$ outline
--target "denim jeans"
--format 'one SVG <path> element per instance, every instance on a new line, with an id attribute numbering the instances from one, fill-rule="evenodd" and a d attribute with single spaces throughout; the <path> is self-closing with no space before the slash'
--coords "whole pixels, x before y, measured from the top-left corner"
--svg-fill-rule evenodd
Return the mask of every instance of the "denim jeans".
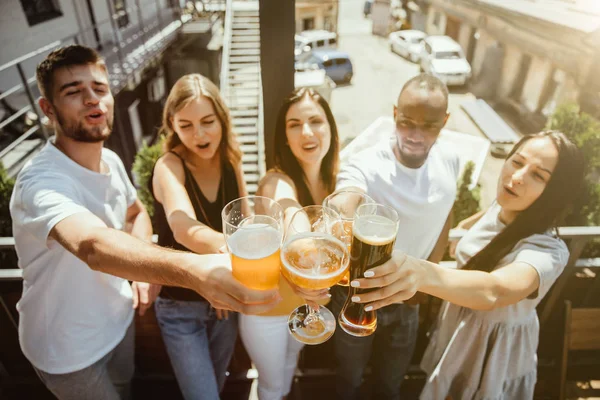
<path id="1" fill-rule="evenodd" d="M 165 345 L 177 380 L 181 391 L 186 400 L 217 400 L 225 382 L 227 368 L 232 356 L 237 335 L 237 314 L 229 312 L 229 319 L 218 320 L 215 311 L 208 302 L 194 301 L 179 301 L 158 297 L 155 303 L 155 311 Z"/>
<path id="2" fill-rule="evenodd" d="M 402 304 L 393 304 L 377 311 L 377 328 L 374 334 L 364 337 L 355 337 L 344 332 L 341 328 L 337 329 L 333 339 L 334 343 L 337 363 L 336 392 L 339 399 L 347 400 L 362 399 L 360 392 L 363 376 L 367 365 L 371 360 L 371 398 L 379 400 L 400 400 L 400 387 L 413 355 L 417 337 L 418 323 L 418 305 L 414 306 Z M 331 289 L 332 295 L 331 310 L 337 317 L 345 301 L 347 294 L 347 288 L 337 286 Z"/>
<path id="3" fill-rule="evenodd" d="M 114 349 L 90 366 L 74 372 L 63 374 L 50 374 L 34 368 L 41 380 L 50 391 L 60 400 L 127 400 L 131 398 L 131 382 L 134 372 L 134 349 L 135 323 L 132 321 L 123 339 Z"/>

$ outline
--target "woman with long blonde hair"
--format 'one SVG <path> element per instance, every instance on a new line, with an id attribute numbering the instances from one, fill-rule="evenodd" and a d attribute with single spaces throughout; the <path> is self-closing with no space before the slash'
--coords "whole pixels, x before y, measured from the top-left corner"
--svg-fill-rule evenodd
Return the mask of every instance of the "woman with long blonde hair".
<path id="1" fill-rule="evenodd" d="M 221 209 L 230 201 L 246 194 L 241 168 L 241 152 L 232 130 L 229 112 L 215 85 L 204 76 L 197 74 L 189 74 L 179 79 L 172 89 L 165 104 L 161 134 L 166 136 L 164 154 L 156 163 L 150 185 L 155 201 L 155 220 L 157 227 L 159 245 L 201 254 L 218 253 L 225 244 L 222 232 Z M 232 355 L 237 334 L 237 316 L 214 308 L 196 292 L 184 288 L 164 287 L 154 306 L 162 334 L 180 389 L 186 399 L 217 399 L 225 381 L 227 367 Z"/>

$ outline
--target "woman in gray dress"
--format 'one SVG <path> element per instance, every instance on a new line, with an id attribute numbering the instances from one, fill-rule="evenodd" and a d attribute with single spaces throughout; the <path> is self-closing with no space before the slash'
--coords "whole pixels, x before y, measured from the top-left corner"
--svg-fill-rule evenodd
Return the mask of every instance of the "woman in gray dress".
<path id="1" fill-rule="evenodd" d="M 496 202 L 486 211 L 469 220 L 470 229 L 456 247 L 457 270 L 444 267 L 395 252 L 390 261 L 365 273 L 366 278 L 353 281 L 351 285 L 363 288 L 380 288 L 355 300 L 375 309 L 410 298 L 417 290 L 446 300 L 441 309 L 437 324 L 420 366 L 429 374 L 420 399 L 432 400 L 450 398 L 454 400 L 471 399 L 532 399 L 536 380 L 536 357 L 539 329 L 536 307 L 562 272 L 569 258 L 567 246 L 557 235 L 556 229 L 569 205 L 579 192 L 583 182 L 583 162 L 580 150 L 561 133 L 550 131 L 524 137 L 511 151 L 501 171 Z"/>

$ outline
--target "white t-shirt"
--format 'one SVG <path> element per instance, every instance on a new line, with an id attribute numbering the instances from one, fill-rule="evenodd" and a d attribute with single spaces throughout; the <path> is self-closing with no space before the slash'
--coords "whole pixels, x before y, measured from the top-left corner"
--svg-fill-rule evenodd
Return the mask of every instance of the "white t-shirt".
<path id="1" fill-rule="evenodd" d="M 19 329 L 20 343 L 24 354 L 37 369 L 54 374 L 62 374 L 80 370 L 89 366 L 111 351 L 122 339 L 133 318 L 132 291 L 127 280 L 93 270 L 48 235 L 60 220 L 77 213 L 92 213 L 104 221 L 108 227 L 122 230 L 125 224 L 127 208 L 136 200 L 136 193 L 118 156 L 107 148 L 102 150 L 102 160 L 108 168 L 108 174 L 96 173 L 79 165 L 48 142 L 41 152 L 26 164 L 18 176 L 10 204 L 17 255 L 19 259 L 19 267 L 23 269 L 23 294 L 16 307 L 20 314 Z"/>
<path id="2" fill-rule="evenodd" d="M 456 186 L 459 173 L 459 161 L 456 155 L 436 144 L 432 148 L 424 165 L 416 169 L 407 168 L 397 160 L 391 148 L 397 143 L 394 137 L 356 154 L 343 164 L 337 178 L 336 190 L 354 186 L 363 190 L 378 203 L 393 207 L 399 213 L 399 228 L 394 248 L 417 258 L 427 259 L 432 251 L 443 228 L 456 197 Z"/>

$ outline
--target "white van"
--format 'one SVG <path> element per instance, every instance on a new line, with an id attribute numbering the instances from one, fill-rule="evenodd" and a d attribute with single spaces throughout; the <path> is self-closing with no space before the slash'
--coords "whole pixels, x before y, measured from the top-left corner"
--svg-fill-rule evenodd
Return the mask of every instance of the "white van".
<path id="1" fill-rule="evenodd" d="M 319 49 L 332 48 L 337 48 L 337 35 L 336 33 L 323 30 L 309 30 L 295 35 L 295 57 L 302 55 L 304 53 Z"/>

